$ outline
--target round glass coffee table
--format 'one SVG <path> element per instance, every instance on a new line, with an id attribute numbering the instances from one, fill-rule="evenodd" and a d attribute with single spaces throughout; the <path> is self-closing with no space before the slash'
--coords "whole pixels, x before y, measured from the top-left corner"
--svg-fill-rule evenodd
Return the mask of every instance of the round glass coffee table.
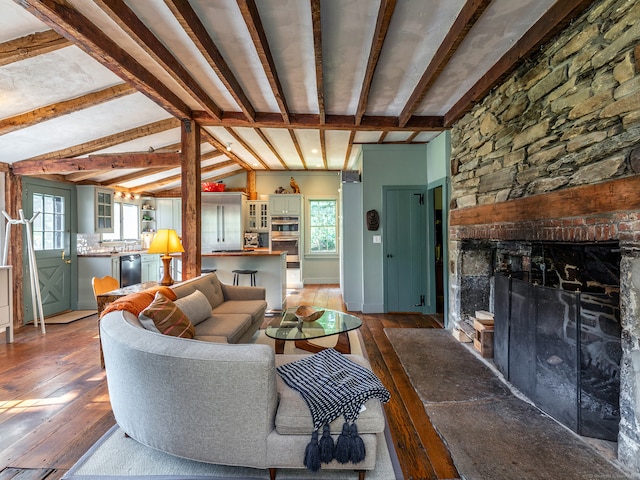
<path id="1" fill-rule="evenodd" d="M 311 307 L 317 310 L 325 310 L 323 316 L 312 322 L 299 321 L 295 315 L 296 308 L 287 309 L 283 315 L 274 319 L 267 327 L 265 332 L 268 337 L 275 339 L 275 353 L 283 354 L 286 341 L 294 341 L 296 347 L 310 352 L 316 353 L 326 348 L 309 342 L 310 340 L 334 335 L 338 335 L 336 346 L 332 347 L 341 353 L 350 353 L 351 349 L 348 332 L 358 328 L 362 325 L 361 319 L 355 316 L 334 310 Z"/>

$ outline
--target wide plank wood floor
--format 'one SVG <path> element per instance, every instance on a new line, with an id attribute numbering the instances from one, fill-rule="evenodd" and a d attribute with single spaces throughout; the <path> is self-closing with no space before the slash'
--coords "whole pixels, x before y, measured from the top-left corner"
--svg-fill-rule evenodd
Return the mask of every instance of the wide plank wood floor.
<path id="1" fill-rule="evenodd" d="M 15 479 L 59 479 L 102 434 L 115 423 L 110 408 L 104 370 L 99 365 L 97 318 L 93 316 L 65 325 L 48 325 L 46 335 L 30 325 L 16 331 L 14 344 L 0 343 L 0 480 Z M 393 398 L 385 407 L 393 440 L 404 475 L 407 480 L 430 479 L 454 479 L 458 476 L 447 449 L 434 430 L 393 349 L 384 332 L 384 328 L 441 328 L 435 316 L 363 314 L 352 312 L 364 319 L 361 331 L 369 358 L 375 372 L 391 392 Z M 288 305 L 312 305 L 345 311 L 339 288 L 334 285 L 311 285 L 289 294 Z"/>

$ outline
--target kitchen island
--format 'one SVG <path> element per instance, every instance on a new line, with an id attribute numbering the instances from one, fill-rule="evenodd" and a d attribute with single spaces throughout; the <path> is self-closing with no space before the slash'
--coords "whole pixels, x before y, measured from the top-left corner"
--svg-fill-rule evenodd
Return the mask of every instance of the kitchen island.
<path id="1" fill-rule="evenodd" d="M 204 274 L 205 270 L 216 269 L 216 274 L 222 282 L 229 285 L 233 284 L 233 270 L 240 269 L 246 269 L 257 270 L 256 279 L 256 285 L 266 288 L 267 311 L 280 311 L 285 308 L 286 300 L 286 251 L 272 251 L 266 249 L 244 250 L 232 250 L 201 253 L 201 268 Z M 181 255 L 174 255 L 174 267 L 180 271 L 176 273 L 181 274 Z M 239 285 L 249 285 L 249 275 L 241 275 Z M 182 278 L 177 276 L 173 278 Z"/>

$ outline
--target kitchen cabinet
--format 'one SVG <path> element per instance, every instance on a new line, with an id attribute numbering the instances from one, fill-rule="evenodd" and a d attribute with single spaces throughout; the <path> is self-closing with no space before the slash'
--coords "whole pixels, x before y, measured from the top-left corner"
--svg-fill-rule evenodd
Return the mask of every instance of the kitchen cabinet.
<path id="1" fill-rule="evenodd" d="M 114 228 L 113 214 L 114 208 L 114 190 L 88 185 L 76 185 L 77 193 L 78 215 L 78 233 L 114 233 Z"/>
<path id="2" fill-rule="evenodd" d="M 141 254 L 141 283 L 152 281 L 158 281 L 159 277 L 159 255 L 155 254 Z"/>
<path id="3" fill-rule="evenodd" d="M 13 291 L 12 284 L 12 266 L 0 266 L 0 329 L 4 329 L 6 334 L 6 343 L 13 343 L 13 320 L 12 295 Z"/>
<path id="4" fill-rule="evenodd" d="M 179 236 L 181 235 L 182 219 L 182 211 L 181 198 L 156 198 L 156 210 L 155 214 L 156 224 L 156 229 L 175 229 Z"/>
<path id="5" fill-rule="evenodd" d="M 216 250 L 241 250 L 244 242 L 244 218 L 246 218 L 247 198 L 246 194 L 232 192 L 228 193 L 203 193 L 201 202 L 202 218 L 201 232 L 202 252 L 206 253 Z"/>
<path id="6" fill-rule="evenodd" d="M 250 232 L 267 232 L 269 229 L 269 202 L 260 200 L 247 201 L 247 210 L 248 208 L 246 230 Z"/>
<path id="7" fill-rule="evenodd" d="M 92 310 L 97 308 L 92 286 L 92 277 L 103 277 L 108 275 L 120 280 L 120 273 L 119 256 L 78 256 L 78 310 Z"/>
<path id="8" fill-rule="evenodd" d="M 302 215 L 302 202 L 303 196 L 300 194 L 273 194 L 269 196 L 269 211 L 270 215 Z"/>

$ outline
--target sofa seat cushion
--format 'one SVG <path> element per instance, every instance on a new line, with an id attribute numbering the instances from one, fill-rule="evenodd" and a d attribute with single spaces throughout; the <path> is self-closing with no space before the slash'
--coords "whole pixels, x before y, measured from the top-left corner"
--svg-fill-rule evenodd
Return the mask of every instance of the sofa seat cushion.
<path id="1" fill-rule="evenodd" d="M 223 303 L 213 308 L 212 313 L 214 315 L 223 315 L 239 313 L 250 315 L 252 324 L 263 319 L 266 310 L 267 304 L 264 300 L 228 300 Z"/>
<path id="2" fill-rule="evenodd" d="M 227 339 L 227 343 L 237 343 L 246 331 L 250 328 L 252 322 L 251 315 L 239 313 L 230 313 L 224 314 L 214 313 L 210 318 L 196 325 L 195 330 L 195 338 L 201 340 L 206 340 L 206 337 L 223 337 Z"/>
<path id="3" fill-rule="evenodd" d="M 308 407 L 301 394 L 287 386 L 280 376 L 276 374 L 277 389 L 279 396 L 279 403 L 275 420 L 276 431 L 280 434 L 287 435 L 310 435 L 313 430 L 313 421 Z M 377 399 L 371 399 L 365 403 L 365 410 L 360 413 L 356 422 L 359 434 L 384 432 L 385 422 L 381 401 Z M 301 355 L 276 355 L 276 367 L 299 359 Z M 331 433 L 338 435 L 342 432 L 344 417 L 339 417 L 330 424 Z M 348 355 L 349 359 L 365 367 L 370 369 L 369 362 L 363 357 L 356 355 Z"/>

